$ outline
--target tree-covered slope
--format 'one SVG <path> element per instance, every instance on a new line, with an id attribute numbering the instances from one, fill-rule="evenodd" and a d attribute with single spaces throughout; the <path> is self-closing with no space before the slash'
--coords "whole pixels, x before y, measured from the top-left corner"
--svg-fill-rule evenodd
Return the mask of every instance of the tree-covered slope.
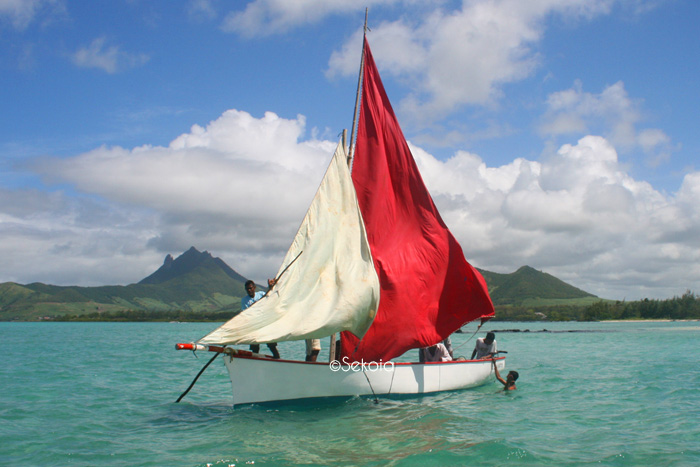
<path id="1" fill-rule="evenodd" d="M 125 286 L 101 286 L 95 287 L 59 286 L 36 283 L 24 285 L 9 283 L 0 284 L 0 320 L 23 319 L 37 319 L 42 317 L 66 314 L 83 314 L 103 311 L 138 310 L 179 310 L 194 311 L 237 310 L 243 295 L 245 278 L 232 269 L 219 258 L 214 258 L 207 252 L 199 252 L 193 247 L 175 260 L 168 254 L 163 266 L 154 273 L 138 283 Z"/>

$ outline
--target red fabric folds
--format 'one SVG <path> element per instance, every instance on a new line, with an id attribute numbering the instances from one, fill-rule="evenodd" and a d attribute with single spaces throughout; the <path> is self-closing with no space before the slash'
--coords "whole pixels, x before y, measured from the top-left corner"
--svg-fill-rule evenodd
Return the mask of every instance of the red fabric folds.
<path id="1" fill-rule="evenodd" d="M 361 108 L 352 176 L 366 228 L 375 266 L 380 280 L 380 305 L 375 320 L 361 342 L 350 332 L 342 332 L 342 354 L 355 361 L 389 361 L 410 349 L 428 346 L 441 341 L 467 322 L 493 317 L 494 310 L 484 279 L 466 260 L 461 248 L 442 220 L 424 184 L 383 87 L 368 44 L 365 39 L 365 58 Z"/>

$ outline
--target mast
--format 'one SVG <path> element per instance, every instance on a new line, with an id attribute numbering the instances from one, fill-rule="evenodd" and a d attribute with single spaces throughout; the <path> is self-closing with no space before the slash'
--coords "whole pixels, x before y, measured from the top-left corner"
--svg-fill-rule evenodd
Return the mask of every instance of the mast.
<path id="1" fill-rule="evenodd" d="M 366 33 L 368 29 L 367 25 L 368 17 L 368 6 L 365 12 L 365 20 L 363 28 L 363 42 L 362 51 L 358 81 L 356 97 L 350 140 L 348 147 L 347 134 L 347 130 L 343 130 L 342 138 L 343 146 L 347 152 L 347 164 L 351 171 L 355 145 L 355 134 L 357 122 L 359 105 L 360 101 L 363 77 Z M 329 362 L 332 362 L 339 357 L 336 352 L 336 334 L 334 333 L 330 336 L 329 355 Z"/>
<path id="2" fill-rule="evenodd" d="M 363 76 L 365 55 L 365 42 L 366 34 L 368 29 L 367 25 L 368 15 L 368 8 L 366 8 L 365 16 L 365 20 L 363 28 L 363 40 L 362 53 L 358 81 L 355 105 L 353 120 L 351 131 L 350 145 L 350 149 L 348 157 L 348 166 L 351 166 L 354 157 L 356 134 L 356 128 L 363 80 Z"/>

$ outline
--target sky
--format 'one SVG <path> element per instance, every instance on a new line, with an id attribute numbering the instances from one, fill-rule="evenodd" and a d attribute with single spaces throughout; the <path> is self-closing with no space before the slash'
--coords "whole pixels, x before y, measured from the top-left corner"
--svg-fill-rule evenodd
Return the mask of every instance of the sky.
<path id="1" fill-rule="evenodd" d="M 155 271 L 168 253 L 176 257 L 192 246 L 220 258 L 244 276 L 260 281 L 275 275 L 328 164 L 341 133 L 352 125 L 366 6 L 368 12 L 368 39 L 387 92 L 424 179 L 444 219 L 474 267 L 508 274 L 527 264 L 602 298 L 619 300 L 662 299 L 700 291 L 700 114 L 700 2 L 689 0 L 365 0 L 251 0 L 114 0 L 107 2 L 56 0 L 0 0 L 0 282 L 93 286 L 135 283 Z"/>

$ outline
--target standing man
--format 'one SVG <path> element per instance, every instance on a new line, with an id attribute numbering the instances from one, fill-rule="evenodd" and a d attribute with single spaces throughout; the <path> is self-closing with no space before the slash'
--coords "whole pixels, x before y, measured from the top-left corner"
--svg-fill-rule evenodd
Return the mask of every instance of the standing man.
<path id="1" fill-rule="evenodd" d="M 496 353 L 497 351 L 497 347 L 495 339 L 495 334 L 492 332 L 488 332 L 485 338 L 477 338 L 475 347 L 471 356 L 471 360 L 478 359 L 482 359 Z"/>
<path id="2" fill-rule="evenodd" d="M 246 309 L 266 295 L 267 294 L 261 291 L 256 292 L 256 286 L 253 280 L 248 280 L 245 284 L 245 289 L 248 294 L 241 299 L 241 311 Z M 273 358 L 278 359 L 280 358 L 276 343 L 268 343 L 267 345 L 269 349 L 273 354 Z M 260 344 L 250 345 L 250 352 L 259 353 L 260 348 Z M 272 290 L 276 282 L 274 279 L 268 279 L 269 290 Z"/>
<path id="3" fill-rule="evenodd" d="M 320 339 L 306 339 L 306 356 L 305 361 L 310 362 L 316 362 L 321 349 L 321 343 Z"/>

